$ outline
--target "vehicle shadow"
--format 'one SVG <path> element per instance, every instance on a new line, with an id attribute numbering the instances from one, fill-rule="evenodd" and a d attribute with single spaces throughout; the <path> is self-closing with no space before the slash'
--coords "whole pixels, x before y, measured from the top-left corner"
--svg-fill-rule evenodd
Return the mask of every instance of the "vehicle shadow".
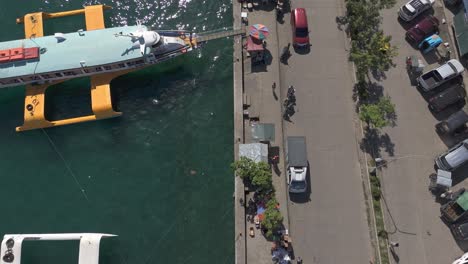
<path id="1" fill-rule="evenodd" d="M 465 163 L 465 164 L 459 167 L 454 171 L 452 173 L 452 186 L 455 186 L 460 183 L 464 181 L 468 176 L 468 163 Z M 456 143 L 458 143 L 457 141 Z"/>
<path id="2" fill-rule="evenodd" d="M 468 241 L 458 240 L 454 238 L 454 239 L 456 242 L 458 246 L 462 251 L 463 249 L 463 252 L 468 252 Z"/>
<path id="3" fill-rule="evenodd" d="M 428 109 L 432 114 L 436 120 L 441 121 L 447 119 L 449 116 L 463 108 L 463 107 L 465 104 L 465 100 L 464 100 L 449 106 L 440 112 L 436 112 L 431 109 L 428 104 Z"/>
<path id="4" fill-rule="evenodd" d="M 440 57 L 436 51 L 434 50 L 425 54 L 421 52 L 420 53 L 424 59 L 426 61 L 427 65 L 435 64 L 436 63 L 440 63 L 441 61 Z"/>
<path id="5" fill-rule="evenodd" d="M 437 133 L 437 129 L 436 132 L 443 143 L 449 148 L 450 148 L 455 145 L 459 142 L 463 140 L 468 137 L 468 133 L 466 132 L 454 135 L 452 134 L 442 134 L 438 132 Z"/>
<path id="6" fill-rule="evenodd" d="M 298 47 L 294 45 L 293 44 L 293 48 L 295 52 L 296 53 L 301 55 L 305 55 L 310 53 L 311 49 L 311 46 L 313 45 L 308 45 L 304 47 Z"/>

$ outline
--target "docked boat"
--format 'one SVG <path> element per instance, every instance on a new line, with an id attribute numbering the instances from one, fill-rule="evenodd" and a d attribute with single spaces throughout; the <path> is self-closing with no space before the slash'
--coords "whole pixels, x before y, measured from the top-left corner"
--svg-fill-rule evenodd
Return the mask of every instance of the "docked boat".
<path id="1" fill-rule="evenodd" d="M 98 264 L 99 260 L 99 251 L 101 238 L 114 237 L 117 235 L 98 233 L 62 233 L 60 234 L 8 234 L 4 236 L 0 246 L 1 252 L 0 264 L 21 264 L 22 244 L 25 241 L 48 241 L 79 240 L 79 255 L 78 264 Z"/>
<path id="2" fill-rule="evenodd" d="M 58 126 L 116 117 L 123 113 L 113 110 L 110 86 L 111 81 L 117 77 L 142 68 L 159 63 L 194 50 L 204 43 L 211 40 L 245 34 L 245 29 L 240 29 L 218 32 L 205 32 L 199 35 L 189 31 L 181 30 L 153 30 L 144 25 L 128 26 L 106 28 L 104 20 L 104 10 L 112 8 L 104 5 L 90 5 L 80 9 L 53 13 L 39 12 L 29 13 L 15 20 L 19 24 L 24 24 L 25 39 L 0 42 L 0 88 L 25 85 L 24 116 L 24 124 L 16 128 L 16 132 L 34 129 Z M 89 75 L 90 83 L 91 107 L 93 114 L 58 120 L 48 120 L 45 113 L 46 97 L 45 91 L 49 87 L 64 81 Z M 44 20 L 71 16 L 84 15 L 87 29 L 69 33 L 56 33 L 47 37 L 44 33 Z"/>
<path id="3" fill-rule="evenodd" d="M 86 31 L 81 30 L 70 33 L 55 33 L 54 35 L 3 42 L 0 42 L 0 88 L 29 84 L 42 84 L 54 81 L 92 75 L 109 72 L 114 72 L 142 67 L 164 61 L 186 53 L 198 47 L 197 35 L 192 32 L 176 30 L 172 31 L 154 31 L 143 25 L 137 25 Z"/>

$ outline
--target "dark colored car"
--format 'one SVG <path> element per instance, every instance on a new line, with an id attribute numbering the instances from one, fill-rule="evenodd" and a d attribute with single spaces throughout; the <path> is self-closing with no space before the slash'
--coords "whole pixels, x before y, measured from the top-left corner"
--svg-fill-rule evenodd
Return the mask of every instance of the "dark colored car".
<path id="1" fill-rule="evenodd" d="M 413 43 L 417 45 L 425 38 L 434 34 L 438 32 L 438 30 L 439 22 L 437 18 L 433 16 L 428 16 L 412 27 L 406 32 L 406 37 L 409 41 L 409 42 Z"/>
<path id="2" fill-rule="evenodd" d="M 449 106 L 462 101 L 463 100 L 464 100 L 465 95 L 463 89 L 463 87 L 458 86 L 460 85 L 455 84 L 455 85 L 449 88 L 429 99 L 429 107 L 432 111 L 436 112 L 440 112 L 441 111 Z"/>
<path id="3" fill-rule="evenodd" d="M 291 23 L 293 35 L 293 45 L 300 47 L 310 46 L 309 45 L 309 34 L 307 18 L 306 10 L 303 8 L 297 8 L 292 10 L 291 15 Z"/>
<path id="4" fill-rule="evenodd" d="M 465 129 L 466 128 L 466 124 L 468 121 L 468 114 L 467 114 L 462 110 L 459 111 L 449 116 L 446 120 L 439 122 L 436 126 L 436 131 L 441 134 L 451 134 L 456 132 L 461 129 Z"/>
<path id="5" fill-rule="evenodd" d="M 450 227 L 451 230 L 454 236 L 457 240 L 468 240 L 468 222 L 464 222 L 466 223 L 455 224 Z"/>

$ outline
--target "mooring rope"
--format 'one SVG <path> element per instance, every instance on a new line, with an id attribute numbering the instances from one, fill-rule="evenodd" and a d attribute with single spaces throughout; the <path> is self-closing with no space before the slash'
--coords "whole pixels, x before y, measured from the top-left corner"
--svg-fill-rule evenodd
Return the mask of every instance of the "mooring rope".
<path id="1" fill-rule="evenodd" d="M 63 162 L 69 173 L 71 175 L 82 194 L 87 201 L 90 202 L 88 197 L 84 189 L 80 183 L 70 167 L 66 161 L 63 156 L 60 152 L 55 144 L 47 133 L 42 127 L 41 129 L 45 135 L 48 139 L 54 150 L 56 152 Z"/>

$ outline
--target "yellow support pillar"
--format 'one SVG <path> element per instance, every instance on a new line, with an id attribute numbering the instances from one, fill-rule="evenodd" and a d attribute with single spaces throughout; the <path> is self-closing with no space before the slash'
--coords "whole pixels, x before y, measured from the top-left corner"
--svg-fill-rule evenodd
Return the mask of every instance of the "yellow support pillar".
<path id="1" fill-rule="evenodd" d="M 45 104 L 45 93 L 46 89 L 51 85 L 49 84 L 45 85 L 40 85 L 36 86 L 26 85 L 25 107 L 24 112 L 24 125 L 16 128 L 16 131 L 21 131 L 33 129 L 37 128 L 50 127 L 54 125 L 45 118 L 44 110 Z"/>
<path id="2" fill-rule="evenodd" d="M 85 13 L 86 27 L 88 31 L 92 30 L 103 29 L 105 28 L 104 14 L 104 10 L 110 8 L 110 7 L 103 5 L 94 5 L 92 6 L 86 6 L 84 10 L 85 10 Z"/>
<path id="3" fill-rule="evenodd" d="M 25 15 L 24 18 L 24 26 L 25 38 L 33 38 L 40 37 L 44 36 L 43 25 L 44 12 L 37 12 L 37 13 L 33 13 Z"/>
<path id="4" fill-rule="evenodd" d="M 97 119 L 109 118 L 119 116 L 123 113 L 120 112 L 116 112 L 113 110 L 111 96 L 110 86 L 110 82 L 115 78 L 119 76 L 127 73 L 132 70 L 125 70 L 121 71 L 112 73 L 108 73 L 91 76 L 91 89 L 92 109 L 94 114 Z"/>

